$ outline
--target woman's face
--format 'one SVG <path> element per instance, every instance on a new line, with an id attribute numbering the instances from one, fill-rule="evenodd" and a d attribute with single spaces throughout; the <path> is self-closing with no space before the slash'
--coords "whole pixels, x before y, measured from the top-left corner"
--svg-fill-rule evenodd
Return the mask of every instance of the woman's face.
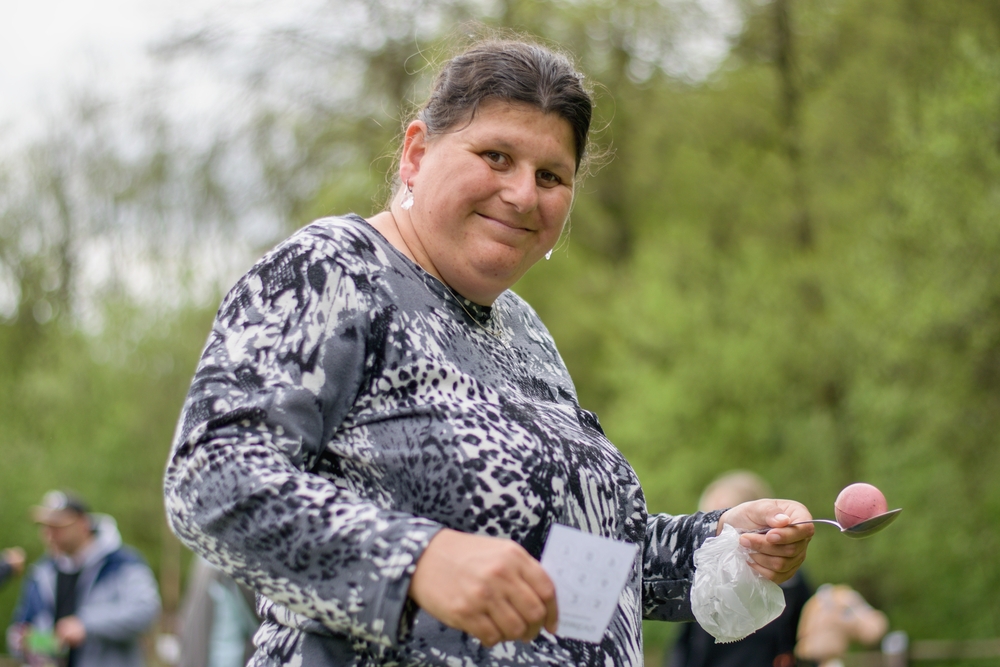
<path id="1" fill-rule="evenodd" d="M 414 202 L 410 210 L 392 207 L 410 251 L 420 265 L 462 295 L 476 303 L 488 305 L 513 284 L 557 243 L 573 201 L 575 166 L 575 148 L 571 126 L 556 114 L 546 114 L 529 105 L 491 102 L 481 106 L 470 124 L 430 137 L 422 121 L 414 121 L 407 129 L 400 169 L 401 180 L 412 187 Z"/>

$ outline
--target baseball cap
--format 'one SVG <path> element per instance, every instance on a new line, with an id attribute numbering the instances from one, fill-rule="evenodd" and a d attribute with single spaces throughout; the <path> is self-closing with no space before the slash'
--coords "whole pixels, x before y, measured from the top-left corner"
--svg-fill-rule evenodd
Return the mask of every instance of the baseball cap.
<path id="1" fill-rule="evenodd" d="M 85 502 L 80 498 L 72 493 L 60 490 L 48 491 L 43 497 L 41 504 L 31 507 L 31 517 L 36 523 L 56 527 L 68 526 L 81 516 L 86 516 L 89 510 Z"/>

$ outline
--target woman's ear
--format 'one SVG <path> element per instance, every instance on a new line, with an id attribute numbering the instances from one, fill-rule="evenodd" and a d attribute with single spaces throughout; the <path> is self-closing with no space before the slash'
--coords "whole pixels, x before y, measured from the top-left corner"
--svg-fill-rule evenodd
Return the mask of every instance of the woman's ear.
<path id="1" fill-rule="evenodd" d="M 427 127 L 423 121 L 415 120 L 407 126 L 404 137 L 404 142 L 400 162 L 399 173 L 402 183 L 407 184 L 419 173 L 421 161 L 426 152 L 427 146 Z"/>

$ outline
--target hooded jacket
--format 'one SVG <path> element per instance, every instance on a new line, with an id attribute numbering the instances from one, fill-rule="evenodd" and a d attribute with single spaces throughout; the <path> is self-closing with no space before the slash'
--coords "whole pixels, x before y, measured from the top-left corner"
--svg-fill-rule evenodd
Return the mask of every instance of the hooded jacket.
<path id="1" fill-rule="evenodd" d="M 75 667 L 142 667 L 145 662 L 140 642 L 141 636 L 153 623 L 160 613 L 160 601 L 154 576 L 142 557 L 132 548 L 122 545 L 121 537 L 113 517 L 95 514 L 91 516 L 95 526 L 95 539 L 87 549 L 81 566 L 65 556 L 45 557 L 33 565 L 25 579 L 11 625 L 7 633 L 8 648 L 16 657 L 23 657 L 21 642 L 25 625 L 36 631 L 52 631 L 55 624 L 55 597 L 57 570 L 69 573 L 79 571 L 76 615 L 86 628 L 86 639 L 76 650 Z"/>

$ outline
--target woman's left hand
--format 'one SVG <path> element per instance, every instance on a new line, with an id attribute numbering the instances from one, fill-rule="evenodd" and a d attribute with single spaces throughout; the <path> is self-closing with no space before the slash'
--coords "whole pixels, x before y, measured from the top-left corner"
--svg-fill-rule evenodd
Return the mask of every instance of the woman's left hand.
<path id="1" fill-rule="evenodd" d="M 814 532 L 814 525 L 810 523 L 796 526 L 788 525 L 813 518 L 807 508 L 800 503 L 790 500 L 762 499 L 741 504 L 725 511 L 719 521 L 719 534 L 724 525 L 731 525 L 742 533 L 740 543 L 751 551 L 751 567 L 766 578 L 779 584 L 790 579 L 805 560 L 807 547 Z M 765 528 L 772 529 L 762 534 L 748 532 Z"/>

